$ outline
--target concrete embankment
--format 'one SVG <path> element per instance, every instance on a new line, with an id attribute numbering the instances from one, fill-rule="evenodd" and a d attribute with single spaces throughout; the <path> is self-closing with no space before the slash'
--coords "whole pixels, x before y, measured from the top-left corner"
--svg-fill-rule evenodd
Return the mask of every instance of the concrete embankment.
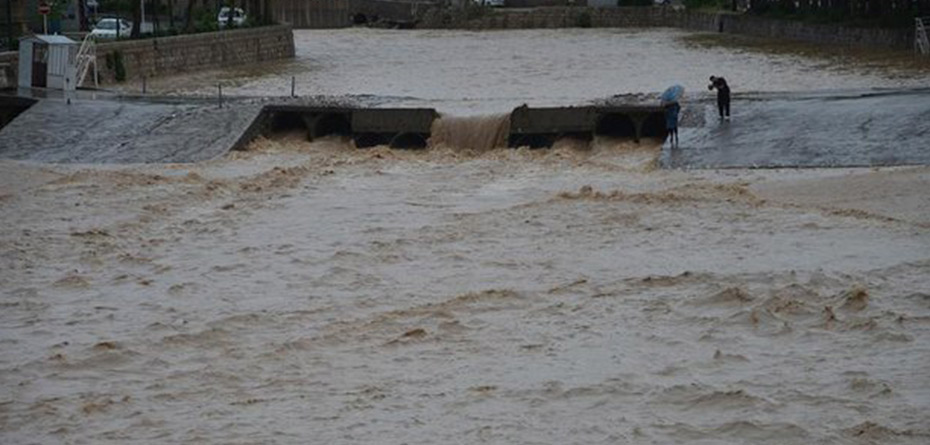
<path id="1" fill-rule="evenodd" d="M 245 103 L 219 108 L 214 104 L 141 102 L 117 100 L 75 100 L 68 104 L 63 99 L 44 99 L 38 101 L 0 130 L 0 157 L 14 159 L 53 163 L 148 163 L 193 162 L 215 158 L 226 153 L 233 147 L 261 110 L 261 105 Z"/>
<path id="2" fill-rule="evenodd" d="M 930 132 L 930 89 L 913 90 L 867 91 L 842 93 L 768 94 L 739 95 L 734 97 L 731 120 L 718 120 L 716 104 L 709 101 L 689 105 L 704 116 L 704 123 L 680 129 L 680 149 L 665 147 L 660 162 L 665 168 L 768 168 L 791 167 L 861 167 L 907 165 L 930 165 L 927 137 Z"/>

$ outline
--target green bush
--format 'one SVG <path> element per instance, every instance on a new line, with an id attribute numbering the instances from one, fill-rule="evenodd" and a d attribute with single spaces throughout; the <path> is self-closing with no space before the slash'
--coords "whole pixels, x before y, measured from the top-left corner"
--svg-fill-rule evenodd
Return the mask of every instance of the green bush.
<path id="1" fill-rule="evenodd" d="M 203 32 L 218 31 L 217 12 L 210 8 L 196 8 L 193 13 L 194 29 L 195 32 Z"/>

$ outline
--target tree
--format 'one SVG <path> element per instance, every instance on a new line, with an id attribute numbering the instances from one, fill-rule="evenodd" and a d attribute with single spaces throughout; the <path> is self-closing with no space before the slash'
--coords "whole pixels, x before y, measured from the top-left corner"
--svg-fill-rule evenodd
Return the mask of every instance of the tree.
<path id="1" fill-rule="evenodd" d="M 185 17 L 186 22 L 185 23 L 185 32 L 194 32 L 194 23 L 193 12 L 194 4 L 195 0 L 188 0 Z"/>
<path id="2" fill-rule="evenodd" d="M 130 37 L 134 39 L 139 38 L 141 34 L 142 23 L 141 6 L 141 1 L 145 0 L 132 0 L 132 20 L 133 24 Z"/>

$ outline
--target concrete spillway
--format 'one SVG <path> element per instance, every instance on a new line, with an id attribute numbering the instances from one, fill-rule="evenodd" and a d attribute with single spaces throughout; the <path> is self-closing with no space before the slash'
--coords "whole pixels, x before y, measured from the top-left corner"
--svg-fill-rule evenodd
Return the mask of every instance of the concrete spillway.
<path id="1" fill-rule="evenodd" d="M 493 125 L 454 127 L 455 133 L 488 133 L 487 137 L 449 137 L 450 120 L 429 108 L 369 108 L 356 106 L 307 104 L 285 99 L 254 99 L 231 101 L 220 107 L 216 103 L 186 99 L 146 98 L 142 100 L 74 100 L 70 105 L 59 99 L 34 100 L 0 96 L 0 123 L 6 124 L 0 131 L 0 157 L 45 162 L 110 163 L 193 162 L 215 158 L 235 149 L 242 149 L 258 137 L 300 130 L 308 141 L 335 134 L 350 138 L 358 149 L 382 145 L 400 149 L 421 149 L 438 140 L 460 148 L 522 147 L 545 148 L 564 137 L 590 140 L 596 136 L 630 139 L 663 138 L 666 133 L 664 111 L 660 106 L 611 104 L 564 107 L 517 107 Z M 732 121 L 717 121 L 712 100 L 686 102 L 682 115 L 680 147 L 663 146 L 660 165 L 670 168 L 862 166 L 930 164 L 927 138 L 930 132 L 930 90 L 829 94 L 737 96 L 734 100 Z M 469 146 L 475 140 L 482 140 L 483 147 Z"/>
<path id="2" fill-rule="evenodd" d="M 333 134 L 338 134 L 352 137 L 357 147 L 364 148 L 380 145 L 408 149 L 425 148 L 432 134 L 433 124 L 440 117 L 436 110 L 424 108 L 362 108 L 271 105 L 264 107 L 243 142 L 258 135 L 297 129 L 305 131 L 309 140 Z M 604 135 L 638 140 L 642 137 L 663 137 L 666 132 L 663 109 L 657 106 L 598 106 L 531 108 L 525 105 L 515 109 L 510 115 L 510 125 L 507 143 L 509 147 L 529 146 L 533 148 L 550 147 L 558 138 L 567 136 L 590 139 L 597 135 Z"/>

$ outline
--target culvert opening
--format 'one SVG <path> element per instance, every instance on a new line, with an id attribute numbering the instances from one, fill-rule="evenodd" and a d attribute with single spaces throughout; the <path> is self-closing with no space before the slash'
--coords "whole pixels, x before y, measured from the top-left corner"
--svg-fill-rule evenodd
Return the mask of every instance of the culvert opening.
<path id="1" fill-rule="evenodd" d="M 394 137 L 390 142 L 390 147 L 400 149 L 422 149 L 427 147 L 427 138 L 423 135 L 415 133 L 401 133 Z"/>
<path id="2" fill-rule="evenodd" d="M 299 113 L 274 113 L 271 118 L 269 127 L 269 131 L 272 135 L 277 134 L 291 133 L 297 131 L 306 131 L 306 125 L 301 117 Z"/>
<path id="3" fill-rule="evenodd" d="M 358 134 L 354 137 L 355 144 L 357 148 L 368 148 L 380 145 L 387 145 L 389 141 L 388 137 L 385 135 L 374 133 L 364 133 Z"/>
<path id="4" fill-rule="evenodd" d="M 350 136 L 351 132 L 351 125 L 347 116 L 340 114 L 327 114 L 318 118 L 315 123 L 312 134 L 313 138 L 318 138 L 330 135 Z"/>
<path id="5" fill-rule="evenodd" d="M 352 16 L 352 20 L 353 24 L 358 25 L 364 25 L 368 24 L 369 21 L 366 15 L 362 13 L 357 13 Z"/>
<path id="6" fill-rule="evenodd" d="M 643 123 L 641 134 L 641 137 L 648 138 L 665 138 L 667 131 L 664 113 L 650 113 Z"/>
<path id="7" fill-rule="evenodd" d="M 613 113 L 604 115 L 598 119 L 595 131 L 595 135 L 623 138 L 636 138 L 636 127 L 634 122 L 630 117 L 625 114 L 619 113 Z"/>

